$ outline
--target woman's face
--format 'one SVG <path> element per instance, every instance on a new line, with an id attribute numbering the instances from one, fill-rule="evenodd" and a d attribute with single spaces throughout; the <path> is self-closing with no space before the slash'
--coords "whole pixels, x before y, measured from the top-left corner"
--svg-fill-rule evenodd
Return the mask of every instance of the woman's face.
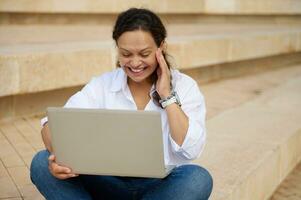
<path id="1" fill-rule="evenodd" d="M 121 66 L 124 70 L 127 75 L 132 81 L 137 82 L 142 82 L 150 80 L 150 75 L 156 70 L 158 63 L 155 54 L 158 47 L 157 46 L 151 34 L 148 32 L 141 30 L 137 30 L 133 31 L 124 32 L 117 40 L 118 52 L 118 59 Z"/>

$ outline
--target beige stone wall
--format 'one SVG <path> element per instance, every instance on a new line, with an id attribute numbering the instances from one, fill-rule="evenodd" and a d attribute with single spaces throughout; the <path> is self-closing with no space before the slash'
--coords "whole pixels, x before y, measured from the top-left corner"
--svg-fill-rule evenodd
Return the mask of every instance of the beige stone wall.
<path id="1" fill-rule="evenodd" d="M 207 92 L 206 101 L 211 109 L 209 113 L 220 113 L 208 122 L 208 145 L 200 160 L 194 161 L 211 170 L 215 183 L 212 199 L 252 200 L 267 199 L 278 185 L 301 158 L 301 131 L 295 132 L 300 125 L 299 114 L 296 110 L 299 104 L 300 69 L 295 64 L 301 64 L 301 0 L 128 0 L 107 0 L 0 0 L 0 121 L 44 113 L 48 106 L 62 106 L 70 96 L 77 91 L 93 77 L 115 68 L 116 50 L 111 37 L 112 26 L 118 13 L 130 7 L 143 7 L 151 9 L 160 15 L 168 30 L 167 47 L 168 51 L 173 57 L 178 69 L 194 78 Z M 266 88 L 278 85 L 283 85 L 257 99 L 247 102 L 246 98 L 263 93 Z M 230 85 L 228 79 L 221 84 L 218 90 L 206 83 L 235 77 Z M 273 70 L 283 68 L 272 76 L 268 75 L 260 82 L 260 72 Z M 249 81 L 244 82 L 242 76 L 256 74 Z M 284 83 L 288 77 L 292 78 L 292 82 Z M 12 127 L 18 126 L 14 121 Z M 221 114 L 220 107 L 224 107 Z"/>
<path id="2" fill-rule="evenodd" d="M 112 0 L 108 1 L 96 0 L 66 0 L 62 1 L 58 0 L 35 0 L 37 1 L 29 0 L 2 0 L 0 6 L 0 11 L 5 12 L 30 12 L 63 13 L 118 13 L 130 7 L 141 7 L 148 8 L 154 10 L 158 13 L 200 13 L 204 9 L 204 5 L 203 1 L 191 0 L 181 1 L 183 0 L 132 0 L 128 1 L 120 0 Z"/>
<path id="3" fill-rule="evenodd" d="M 202 85 L 207 83 L 224 79 L 248 75 L 276 69 L 289 67 L 301 62 L 301 53 L 294 54 L 288 54 L 245 61 L 234 62 L 225 64 L 221 64 L 204 66 L 202 68 L 186 69 L 182 69 L 182 71 L 195 79 Z M 22 94 L 12 95 L 0 97 L 0 121 L 3 119 L 12 118 L 20 116 L 25 116 L 44 113 L 47 107 L 52 106 L 62 106 L 68 98 L 82 87 L 83 84 L 79 86 L 53 90 Z M 87 81 L 92 78 L 88 76 Z"/>
<path id="4" fill-rule="evenodd" d="M 133 0 L 129 1 L 117 0 L 108 1 L 86 0 L 65 1 L 53 0 L 0 0 L 0 87 L 0 97 L 3 101 L 2 108 L 10 101 L 15 101 L 13 96 L 40 93 L 48 91 L 75 87 L 85 84 L 92 77 L 115 68 L 116 52 L 111 36 L 112 26 L 118 13 L 132 6 L 150 8 L 161 16 L 168 30 L 168 51 L 173 57 L 178 69 L 192 70 L 204 67 L 215 73 L 215 65 L 225 66 L 230 63 L 254 60 L 271 56 L 297 53 L 301 51 L 301 29 L 300 0 L 290 0 L 286 1 L 274 0 L 253 1 L 235 0 L 224 1 L 212 0 L 193 0 L 185 1 L 179 0 L 143 1 Z M 229 74 L 235 72 L 230 70 Z"/>
<path id="5" fill-rule="evenodd" d="M 143 7 L 152 9 L 159 13 L 206 13 L 229 14 L 261 14 L 265 15 L 274 14 L 301 14 L 301 2 L 298 0 L 255 0 L 251 1 L 243 0 L 229 0 L 225 1 L 221 0 L 188 0 L 184 1 L 180 0 L 132 0 L 128 1 L 120 0 L 112 0 L 108 1 L 96 0 L 66 0 L 62 1 L 58 0 L 2 0 L 0 3 L 0 12 L 25 12 L 60 13 L 117 13 L 129 7 Z"/>
<path id="6" fill-rule="evenodd" d="M 225 1 L 219 0 L 205 0 L 204 7 L 206 13 L 235 14 L 259 14 L 263 15 L 280 14 L 299 14 L 301 11 L 301 1 L 297 0 L 254 0 L 250 1 L 246 0 L 229 0 Z"/>
<path id="7" fill-rule="evenodd" d="M 47 41 L 49 44 L 45 45 L 41 40 L 41 45 L 21 45 L 17 48 L 13 48 L 9 45 L 2 47 L 3 53 L 0 57 L 0 69 L 4 76 L 0 80 L 0 85 L 5 85 L 9 82 L 9 87 L 0 87 L 0 96 L 29 93 L 49 90 L 80 85 L 85 83 L 93 76 L 115 68 L 116 59 L 115 56 L 116 50 L 110 38 L 108 42 L 104 41 L 86 42 L 81 43 L 69 41 L 68 43 L 58 44 Z M 225 34 L 208 33 L 202 36 L 195 35 L 190 37 L 186 32 L 186 38 L 176 37 L 172 37 L 167 40 L 169 53 L 173 56 L 178 69 L 187 69 L 196 68 L 208 65 L 251 59 L 287 53 L 292 53 L 300 51 L 301 29 L 296 29 L 295 32 L 289 31 L 276 31 L 271 30 L 263 32 L 245 33 L 241 35 L 237 32 Z"/>
<path id="8" fill-rule="evenodd" d="M 66 101 L 67 101 L 69 97 L 81 89 L 81 85 L 76 87 L 71 87 L 63 89 L 60 89 L 36 93 L 31 93 L 19 95 L 15 95 L 0 97 L 0 121 L 4 119 L 13 119 L 17 117 L 24 116 L 30 116 L 38 114 L 45 113 L 47 107 L 54 106 L 63 106 Z"/>

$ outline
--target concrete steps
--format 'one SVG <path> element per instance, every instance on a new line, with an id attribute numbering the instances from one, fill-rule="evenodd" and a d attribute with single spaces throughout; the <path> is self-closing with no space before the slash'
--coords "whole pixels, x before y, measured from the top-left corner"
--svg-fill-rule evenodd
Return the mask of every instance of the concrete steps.
<path id="1" fill-rule="evenodd" d="M 116 57 L 115 53 L 116 51 L 113 42 L 110 38 L 111 27 L 79 26 L 33 26 L 12 25 L 8 26 L 1 26 L 0 33 L 0 72 L 5 75 L 0 77 L 0 85 L 5 84 L 9 87 L 0 87 L 0 96 L 32 93 L 76 86 L 84 84 L 93 76 L 115 68 Z M 187 24 L 183 25 L 169 25 L 168 51 L 174 57 L 179 69 L 185 69 L 196 68 L 209 65 L 252 59 L 282 54 L 293 53 L 297 52 L 301 50 L 301 27 L 291 26 L 226 26 L 200 25 Z"/>
<path id="2" fill-rule="evenodd" d="M 257 200 L 268 199 L 273 192 L 281 182 L 297 164 L 301 159 L 301 111 L 299 108 L 301 105 L 301 95 L 300 91 L 301 83 L 301 73 L 276 87 L 265 92 L 257 98 L 221 113 L 208 120 L 207 125 L 208 134 L 207 145 L 201 157 L 196 163 L 203 165 L 208 168 L 212 172 L 215 182 L 213 194 L 211 199 L 252 200 Z"/>
<path id="3" fill-rule="evenodd" d="M 176 0 L 145 1 L 135 0 L 128 1 L 118 0 L 104 1 L 84 0 L 67 1 L 51 0 L 2 0 L 0 4 L 0 171 L 0 198 L 29 199 L 42 199 L 30 182 L 28 175 L 28 168 L 33 154 L 42 147 L 39 130 L 39 118 L 30 116 L 39 113 L 43 113 L 48 106 L 59 106 L 92 77 L 115 68 L 116 54 L 114 44 L 111 38 L 112 25 L 118 13 L 132 6 L 149 8 L 160 14 L 168 30 L 168 49 L 179 69 L 195 78 L 199 83 L 205 95 L 208 109 L 208 142 L 202 157 L 197 162 L 206 167 L 212 172 L 215 182 L 212 199 L 255 200 L 267 199 L 283 179 L 300 160 L 301 150 L 300 104 L 301 66 L 293 64 L 301 62 L 301 0 L 255 0 L 251 1 L 239 0 L 222 1 L 218 0 L 190 0 L 186 1 Z M 210 84 L 203 84 L 213 81 L 220 81 Z"/>
<path id="4" fill-rule="evenodd" d="M 230 0 L 226 1 L 214 0 L 204 0 L 200 1 L 194 0 L 183 1 L 179 0 L 143 1 L 136 0 L 126 1 L 121 0 L 101 1 L 97 1 L 89 0 L 85 1 L 81 0 L 71 1 L 47 0 L 38 0 L 27 2 L 29 1 L 7 0 L 2 0 L 0 6 L 0 12 L 28 12 L 51 13 L 117 13 L 129 7 L 147 7 L 152 9 L 159 13 L 188 13 L 233 14 L 261 14 L 265 15 L 270 14 L 301 14 L 301 2 L 298 0 L 280 1 L 282 0 L 263 0 L 265 1 L 255 0 L 251 2 L 243 0 Z"/>
<path id="5" fill-rule="evenodd" d="M 295 168 L 286 178 L 279 186 L 272 196 L 269 200 L 296 200 L 301 199 L 301 161 Z"/>
<path id="6" fill-rule="evenodd" d="M 195 0 L 183 1 L 178 0 L 172 1 L 167 0 L 159 1 L 124 1 L 120 0 L 106 1 L 78 0 L 74 1 L 42 0 L 25 1 L 3 0 L 0 4 L 0 85 L 6 85 L 0 88 L 0 118 L 21 116 L 43 112 L 45 105 L 61 102 L 70 94 L 81 86 L 89 81 L 91 77 L 115 68 L 116 59 L 114 43 L 111 39 L 112 26 L 118 13 L 132 6 L 150 8 L 160 15 L 168 30 L 168 49 L 179 69 L 196 73 L 208 81 L 217 80 L 223 76 L 234 76 L 247 72 L 239 66 L 243 62 L 249 62 L 248 71 L 254 71 L 251 66 L 259 60 L 264 58 L 273 59 L 272 64 L 283 60 L 275 57 L 292 55 L 294 61 L 301 49 L 301 29 L 300 0 L 278 1 L 267 0 L 250 2 L 239 0 L 222 1 L 210 0 L 199 1 Z M 265 61 L 266 65 L 270 66 L 270 61 Z M 227 65 L 235 65 L 235 70 Z"/>

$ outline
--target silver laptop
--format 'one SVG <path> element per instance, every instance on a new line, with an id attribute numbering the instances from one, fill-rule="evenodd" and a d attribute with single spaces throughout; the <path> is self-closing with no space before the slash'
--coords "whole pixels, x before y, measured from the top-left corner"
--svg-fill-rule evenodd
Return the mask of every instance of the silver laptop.
<path id="1" fill-rule="evenodd" d="M 163 139 L 161 124 L 161 117 L 159 112 L 151 111 L 110 110 L 106 109 L 59 108 L 48 108 L 47 112 L 51 134 L 52 144 L 56 160 L 61 165 L 70 167 L 75 173 L 80 174 L 108 175 L 119 176 L 144 177 L 162 178 L 168 175 L 174 166 L 165 166 L 164 162 Z"/>

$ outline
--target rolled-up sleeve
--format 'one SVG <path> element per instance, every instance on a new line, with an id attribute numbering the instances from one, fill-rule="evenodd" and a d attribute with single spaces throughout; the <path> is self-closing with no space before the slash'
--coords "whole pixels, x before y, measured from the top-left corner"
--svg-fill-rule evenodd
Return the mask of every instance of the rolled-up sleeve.
<path id="1" fill-rule="evenodd" d="M 174 140 L 169 133 L 169 137 L 171 144 L 172 150 L 181 160 L 186 161 L 193 160 L 199 157 L 203 150 L 205 145 L 206 137 L 205 119 L 206 113 L 205 100 L 197 84 L 195 82 L 185 93 L 183 97 L 179 94 L 182 105 L 182 109 L 187 116 L 189 121 L 189 126 L 183 143 L 180 147 Z"/>

